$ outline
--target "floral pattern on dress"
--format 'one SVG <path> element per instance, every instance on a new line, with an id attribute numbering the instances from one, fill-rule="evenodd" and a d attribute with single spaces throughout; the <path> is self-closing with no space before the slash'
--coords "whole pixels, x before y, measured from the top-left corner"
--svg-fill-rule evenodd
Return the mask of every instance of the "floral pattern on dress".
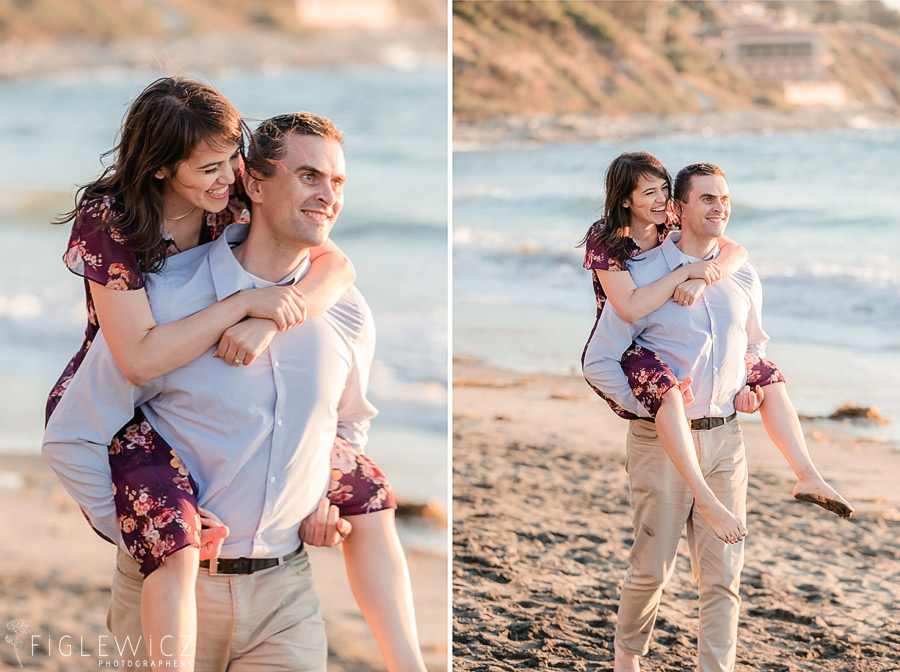
<path id="1" fill-rule="evenodd" d="M 363 514 L 389 508 L 396 508 L 392 488 L 386 476 L 375 463 L 360 450 L 341 437 L 336 437 L 332 449 L 330 461 L 331 471 L 331 482 L 326 496 L 331 503 L 339 507 L 343 516 Z"/>
<path id="2" fill-rule="evenodd" d="M 199 545 L 200 527 L 196 484 L 183 461 L 161 436 L 153 430 L 140 409 L 136 409 L 134 417 L 115 435 L 108 449 L 115 504 L 123 540 L 145 575 L 157 569 L 169 554 L 186 547 Z M 135 255 L 128 248 L 128 235 L 114 224 L 122 216 L 122 207 L 114 195 L 81 202 L 63 261 L 72 272 L 84 278 L 88 322 L 82 346 L 66 367 L 50 394 L 46 405 L 46 420 L 50 417 L 96 337 L 99 327 L 91 293 L 91 281 L 116 290 L 134 290 L 144 287 L 144 279 Z M 338 437 L 332 452 L 332 489 L 327 496 L 341 509 L 341 515 L 356 515 L 396 506 L 389 481 L 382 471 L 366 456 Z M 232 185 L 228 208 L 219 213 L 206 213 L 199 243 L 211 242 L 220 236 L 228 224 L 237 221 L 249 222 L 250 212 L 241 192 Z M 179 252 L 171 235 L 164 235 L 168 257 Z"/>
<path id="3" fill-rule="evenodd" d="M 633 342 L 621 359 L 621 365 L 633 394 L 645 409 L 655 418 L 665 394 L 678 384 L 676 376 L 658 354 Z M 610 257 L 604 245 L 596 240 L 596 225 L 587 239 L 584 268 L 591 270 L 593 286 L 597 307 L 596 321 L 600 319 L 607 298 L 595 270 L 623 271 L 627 270 L 621 263 Z M 745 358 L 748 369 L 748 384 L 755 387 L 785 381 L 783 374 L 773 362 L 748 354 Z M 626 419 L 634 419 L 638 417 L 622 407 L 588 381 L 590 388 L 607 403 L 615 414 Z M 657 227 L 659 245 L 663 243 L 670 232 L 680 230 L 677 222 L 670 221 Z M 631 259 L 636 257 L 643 252 L 632 238 L 627 240 L 627 246 Z M 582 355 L 583 365 L 587 349 L 587 344 Z"/>
<path id="4" fill-rule="evenodd" d="M 748 352 L 745 356 L 745 361 L 748 371 L 748 375 L 747 384 L 753 388 L 762 387 L 776 383 L 784 383 L 786 380 L 781 370 L 771 360 L 763 359 Z"/>

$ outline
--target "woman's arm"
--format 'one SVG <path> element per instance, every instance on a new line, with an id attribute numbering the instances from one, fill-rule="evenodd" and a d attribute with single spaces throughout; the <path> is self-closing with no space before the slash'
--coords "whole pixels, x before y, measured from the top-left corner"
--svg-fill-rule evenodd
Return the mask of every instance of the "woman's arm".
<path id="1" fill-rule="evenodd" d="M 347 256 L 330 239 L 323 244 L 310 250 L 310 269 L 297 285 L 306 304 L 308 316 L 312 317 L 324 313 L 336 303 L 354 281 L 356 276 L 355 269 Z M 215 355 L 230 364 L 249 366 L 268 346 L 278 330 L 272 321 L 264 319 L 249 319 L 228 328 L 219 342 Z"/>
<path id="2" fill-rule="evenodd" d="M 748 253 L 744 247 L 723 235 L 717 240 L 720 248 L 720 253 L 716 260 L 720 263 L 721 277 L 726 277 L 732 275 L 744 264 L 748 257 Z M 692 305 L 709 284 L 693 278 L 679 284 L 673 295 L 673 301 L 683 305 Z"/>
<path id="3" fill-rule="evenodd" d="M 271 287 L 241 291 L 186 318 L 172 323 L 157 325 L 151 311 L 148 298 L 144 289 L 126 291 L 109 288 L 92 281 L 91 289 L 98 320 L 113 357 L 124 375 L 134 386 L 141 386 L 157 377 L 191 362 L 217 343 L 227 328 L 248 316 L 266 318 L 274 321 L 281 331 L 303 321 L 305 306 L 301 293 L 294 287 Z"/>
<path id="4" fill-rule="evenodd" d="M 718 245 L 720 249 L 720 253 L 717 258 L 720 268 L 722 277 L 730 276 L 743 266 L 749 256 L 747 250 L 740 244 L 724 236 L 718 237 Z"/>
<path id="5" fill-rule="evenodd" d="M 312 317 L 324 313 L 334 305 L 352 284 L 356 278 L 355 268 L 350 260 L 334 242 L 328 239 L 320 246 L 310 249 L 311 268 L 297 285 L 303 295 L 306 303 L 308 316 Z"/>
<path id="6" fill-rule="evenodd" d="M 636 286 L 629 272 L 594 269 L 608 299 L 620 316 L 628 323 L 634 323 L 662 305 L 671 298 L 678 285 L 692 278 L 702 279 L 708 284 L 715 282 L 721 276 L 717 261 L 704 261 L 681 266 L 655 282 L 640 288 Z"/>

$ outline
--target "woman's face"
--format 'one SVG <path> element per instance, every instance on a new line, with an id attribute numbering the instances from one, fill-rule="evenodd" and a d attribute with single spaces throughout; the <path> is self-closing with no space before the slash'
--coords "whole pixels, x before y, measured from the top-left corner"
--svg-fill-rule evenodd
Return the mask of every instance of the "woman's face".
<path id="1" fill-rule="evenodd" d="M 631 226 L 644 225 L 661 225 L 665 223 L 667 218 L 667 206 L 669 202 L 669 188 L 666 180 L 653 176 L 641 175 L 638 180 L 637 186 L 630 196 L 622 204 L 631 211 Z"/>
<path id="2" fill-rule="evenodd" d="M 175 169 L 162 168 L 156 173 L 156 177 L 164 180 L 163 196 L 165 205 L 165 217 L 176 218 L 195 207 L 210 212 L 219 212 L 226 207 L 229 195 L 229 188 L 235 179 L 235 160 L 238 148 L 234 143 L 211 145 L 204 140 L 196 148 L 188 159 L 179 163 Z"/>

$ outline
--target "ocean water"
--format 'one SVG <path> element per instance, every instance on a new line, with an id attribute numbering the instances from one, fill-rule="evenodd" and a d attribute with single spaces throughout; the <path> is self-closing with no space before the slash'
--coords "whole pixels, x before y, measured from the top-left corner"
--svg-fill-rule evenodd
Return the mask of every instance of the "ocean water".
<path id="1" fill-rule="evenodd" d="M 378 343 L 370 393 L 381 413 L 372 426 L 369 453 L 391 477 L 399 497 L 415 501 L 436 500 L 447 510 L 447 82 L 444 68 L 393 69 L 380 67 L 338 67 L 280 71 L 270 76 L 236 71 L 211 81 L 254 126 L 256 121 L 284 112 L 305 109 L 330 117 L 344 131 L 348 173 L 346 204 L 332 236 L 356 263 L 359 285 L 371 306 L 377 323 Z M 155 75 L 125 72 L 98 78 L 52 78 L 0 83 L 0 225 L 5 243 L 0 249 L 0 338 L 4 344 L 0 377 L 4 403 L 0 405 L 0 453 L 38 453 L 45 397 L 66 363 L 80 345 L 85 323 L 82 284 L 61 264 L 69 229 L 47 224 L 57 213 L 71 208 L 74 187 L 95 177 L 101 171 L 100 154 L 111 147 L 129 102 Z"/>
<path id="2" fill-rule="evenodd" d="M 734 205 L 727 234 L 744 245 L 761 277 L 764 291 L 764 326 L 771 338 L 767 354 L 784 370 L 798 412 L 813 415 L 828 414 L 845 402 L 877 407 L 892 423 L 879 428 L 865 427 L 867 435 L 900 440 L 900 394 L 895 382 L 900 356 L 900 211 L 896 206 L 897 185 L 900 181 L 900 128 L 864 130 L 790 132 L 765 135 L 733 135 L 648 137 L 615 143 L 550 144 L 498 149 L 474 148 L 454 152 L 453 213 L 453 354 L 474 356 L 522 372 L 580 373 L 580 355 L 593 323 L 594 309 L 590 278 L 582 267 L 583 249 L 575 247 L 591 223 L 602 214 L 604 173 L 610 161 L 622 151 L 646 150 L 659 157 L 672 172 L 689 163 L 710 160 L 725 169 Z"/>

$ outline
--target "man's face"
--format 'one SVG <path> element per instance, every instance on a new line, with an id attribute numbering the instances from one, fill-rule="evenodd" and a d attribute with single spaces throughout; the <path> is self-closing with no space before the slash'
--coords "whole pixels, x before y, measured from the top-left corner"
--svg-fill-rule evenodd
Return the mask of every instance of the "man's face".
<path id="1" fill-rule="evenodd" d="M 265 218 L 278 242 L 306 248 L 321 245 L 327 238 L 343 205 L 343 189 L 346 179 L 344 156 L 340 143 L 335 140 L 316 136 L 292 134 L 285 139 L 285 152 L 283 158 L 275 164 L 275 174 L 261 182 L 262 201 L 254 206 L 263 208 Z"/>
<path id="2" fill-rule="evenodd" d="M 691 180 L 690 186 L 685 202 L 679 202 L 680 220 L 683 230 L 701 238 L 717 238 L 722 235 L 727 225 L 730 214 L 730 196 L 725 178 L 718 175 L 694 175 Z"/>

